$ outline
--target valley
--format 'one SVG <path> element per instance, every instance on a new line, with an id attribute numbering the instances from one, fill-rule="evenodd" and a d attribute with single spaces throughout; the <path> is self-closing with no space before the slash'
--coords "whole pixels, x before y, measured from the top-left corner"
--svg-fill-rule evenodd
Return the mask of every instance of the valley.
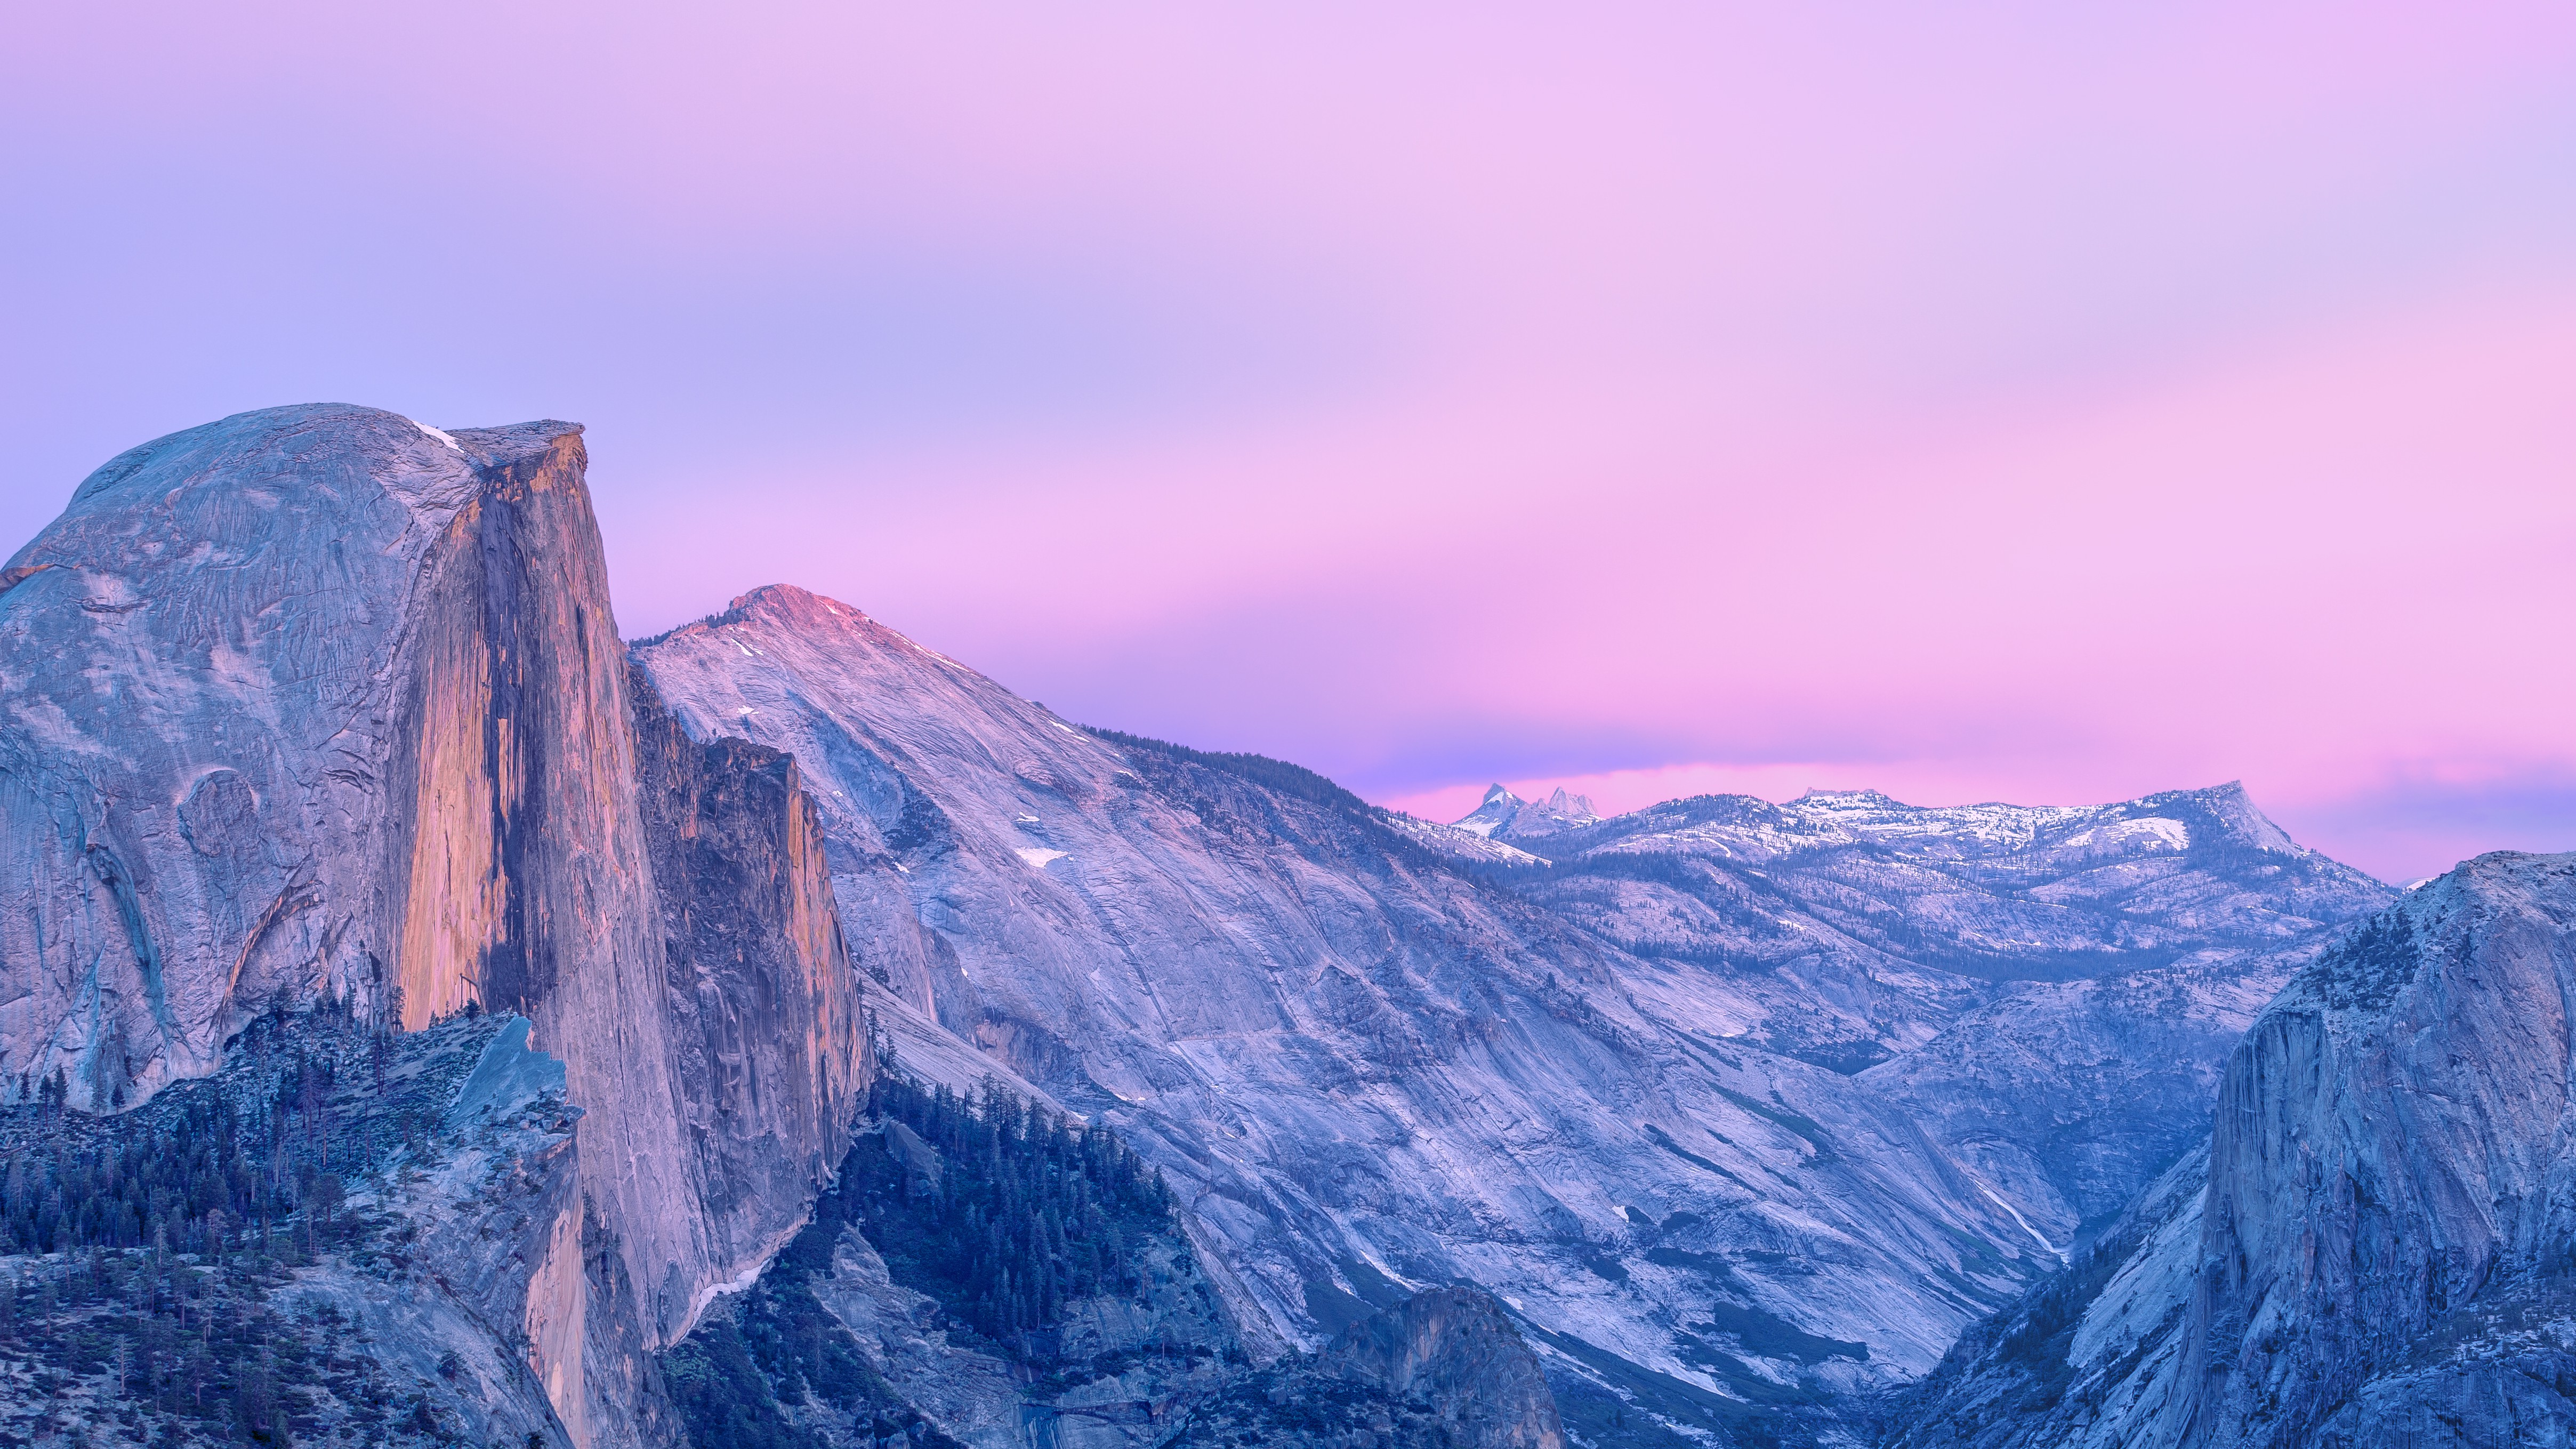
<path id="1" fill-rule="evenodd" d="M 65 1231 L 72 1149 L 12 1151 L 8 1272 L 54 1305 L 0 1351 L 0 1423 L 195 1440 L 619 1445 L 1740 1444 L 1998 1443 L 1980 1405 L 2057 1425 L 2083 1395 L 2167 1406 L 2186 1350 L 2070 1326 L 2113 1298 L 2175 1335 L 2260 1319 L 2254 1280 L 2192 1290 L 2202 1183 L 2244 1183 L 2243 1213 L 2291 1211 L 2223 1104 L 2274 1099 L 2248 1058 L 2287 1010 L 2426 903 L 2296 844 L 2232 784 L 2089 807 L 1913 807 L 1870 792 L 1694 797 L 1604 819 L 1580 796 L 1525 803 L 1499 787 L 1455 825 L 1391 813 L 1298 766 L 1065 719 L 840 601 L 778 584 L 659 637 L 620 639 L 575 426 L 439 431 L 372 409 L 314 406 L 240 415 L 120 455 L 0 575 L 0 1130 L 113 1155 L 211 1091 L 242 1102 L 269 1176 L 209 1239 L 205 1208 Z M 156 1347 L 158 1303 L 266 1302 L 286 1328 L 228 1358 Z M 287 1040 L 332 1066 L 330 1123 L 298 1139 L 278 1075 Z M 2244 1423 L 2284 1381 L 2245 1369 L 2223 1402 Z M 336 1323 L 366 1324 L 369 1353 L 325 1349 Z M 1930 1393 L 1953 1440 L 1906 1420 Z"/>

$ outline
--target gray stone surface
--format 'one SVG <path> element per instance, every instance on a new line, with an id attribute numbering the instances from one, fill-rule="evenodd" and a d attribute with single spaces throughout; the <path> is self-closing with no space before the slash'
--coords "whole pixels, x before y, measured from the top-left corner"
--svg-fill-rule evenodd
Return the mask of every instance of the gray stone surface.
<path id="1" fill-rule="evenodd" d="M 527 1016 L 537 1048 L 561 1060 L 580 1119 L 583 1226 L 563 1247 L 588 1268 L 587 1349 L 558 1410 L 585 1443 L 595 1423 L 630 1424 L 648 1390 L 639 1355 L 683 1332 L 714 1291 L 759 1269 L 840 1155 L 866 1067 L 859 990 L 829 911 L 827 876 L 792 769 L 655 729 L 649 699 L 631 698 L 575 426 L 555 422 L 444 433 L 374 409 L 319 405 L 244 414 L 128 451 L 83 482 L 65 515 L 10 561 L 0 608 L 0 1074 L 22 1093 L 59 1070 L 75 1106 L 109 1111 L 217 1066 L 225 1039 L 259 1009 L 335 995 L 415 1029 L 474 1003 Z M 692 898 L 716 856 L 739 868 L 736 892 Z"/>
<path id="2" fill-rule="evenodd" d="M 1915 1444 L 2054 1445 L 2560 1444 L 2576 1429 L 2576 1279 L 2576 1159 L 2568 1063 L 2576 1049 L 2576 857 L 2495 854 L 2418 888 L 2316 960 L 2266 1009 L 2229 1061 L 2201 1188 L 2173 1183 L 2159 1225 L 2124 1242 L 2093 1296 L 2068 1296 L 2062 1345 L 2044 1353 L 2006 1327 L 1976 1334 L 1933 1383 Z"/>
<path id="3" fill-rule="evenodd" d="M 509 1114 L 549 1093 L 560 1097 L 566 1092 L 566 1074 L 562 1061 L 532 1048 L 529 1037 L 533 1026 L 526 1018 L 510 1015 L 501 1020 L 501 1028 L 484 1048 L 444 1120 L 448 1131 L 463 1130 L 477 1118 Z"/>
<path id="4" fill-rule="evenodd" d="M 1546 1329 L 1713 1392 L 1747 1384 L 1831 1394 L 1905 1380 L 1929 1368 L 1960 1328 L 2056 1265 L 2056 1258 L 1909 1117 L 1861 1081 L 1733 1039 L 1726 1023 L 1762 1009 L 1729 973 L 1648 967 L 1509 890 L 1460 873 L 1376 812 L 1301 771 L 1236 764 L 1087 732 L 836 602 L 777 587 L 634 650 L 639 664 L 695 739 L 740 735 L 796 756 L 821 812 L 843 924 L 861 965 L 913 1008 L 1072 1108 L 1115 1126 L 1175 1184 L 1211 1250 L 1242 1279 L 1254 1309 L 1289 1341 L 1316 1346 L 1390 1296 L 1459 1279 L 1484 1286 Z"/>

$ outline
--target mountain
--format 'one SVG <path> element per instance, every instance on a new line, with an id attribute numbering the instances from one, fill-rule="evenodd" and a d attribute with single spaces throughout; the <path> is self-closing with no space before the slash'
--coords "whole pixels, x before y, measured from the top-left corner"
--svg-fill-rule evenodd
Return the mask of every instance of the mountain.
<path id="1" fill-rule="evenodd" d="M 2416 889 L 2316 959 L 2261 1015 L 2229 1061 L 2208 1145 L 2142 1199 L 2078 1271 L 1966 1337 L 1928 1384 L 1893 1443 L 1908 1445 L 2454 1446 L 2565 1443 L 2576 1429 L 2576 1290 L 2569 1060 L 2576 1049 L 2576 857 L 2493 854 Z"/>
<path id="2" fill-rule="evenodd" d="M 1310 771 L 1254 756 L 1216 755 L 1069 723 L 839 602 L 775 586 L 634 651 L 694 738 L 738 733 L 797 758 L 817 788 L 845 930 L 867 972 L 1061 1101 L 1115 1127 L 1178 1184 L 1259 1316 L 1311 1344 L 1387 1293 L 1463 1278 L 1504 1296 L 1551 1359 L 1560 1386 L 1646 1383 L 1681 1405 L 1840 1395 L 1910 1377 L 1962 1316 L 2052 1270 L 2083 1220 L 2111 1212 L 2207 1126 L 2208 1087 L 2235 1033 L 2297 961 L 2386 888 L 2288 841 L 2232 786 L 2085 809 L 1920 810 L 1870 795 L 1689 800 L 1608 821 L 1546 820 L 1546 862 L 1501 840 L 1532 814 L 1502 790 L 1482 823 L 1447 827 L 1371 808 Z M 1867 1029 L 1876 1051 L 1837 1050 Z"/>
<path id="3" fill-rule="evenodd" d="M 401 1433 L 580 1446 L 843 1442 L 1131 1444 L 1382 1433 L 1424 1443 L 1848 1442 L 1873 1405 L 1932 1370 L 1962 1332 L 2123 1241 L 2110 1213 L 2204 1130 L 2217 1064 L 2270 989 L 2386 890 L 2289 842 L 2232 787 L 2075 810 L 1921 810 L 1871 795 L 1677 801 L 1607 821 L 1564 791 L 1537 807 L 1498 792 L 1463 826 L 1385 812 L 1300 766 L 1075 725 L 836 601 L 778 586 L 659 638 L 620 643 L 574 426 L 442 431 L 372 409 L 316 405 L 243 415 L 140 447 L 102 467 L 0 576 L 0 1127 L 18 1147 L 0 1189 L 0 1280 L 38 1283 L 30 1378 L 0 1378 L 0 1410 L 42 1433 L 146 1400 L 164 1438 Z"/>
<path id="4" fill-rule="evenodd" d="M 2388 887 L 2293 842 L 2233 784 L 2093 807 L 1912 807 L 1875 792 L 1816 792 L 1784 805 L 1736 795 L 1673 801 L 1551 837 L 1548 870 L 1514 874 L 1515 888 L 1634 958 L 1629 985 L 1664 1018 L 1842 1071 L 1855 1071 L 1927 1129 L 2041 1240 L 2058 1248 L 2119 1209 L 2177 1154 L 2205 1134 L 2220 1063 L 2254 1013 L 2345 922 L 2391 899 Z"/>
<path id="5" fill-rule="evenodd" d="M 1692 1417 L 1829 1398 L 1927 1370 L 1960 1327 L 2056 1264 L 2010 1215 L 1880 1096 L 1847 1077 L 1656 1016 L 1628 984 L 1636 962 L 1514 892 L 1457 870 L 1389 817 L 1306 770 L 1257 757 L 1211 754 L 1074 725 L 839 602 L 776 586 L 634 649 L 635 660 L 695 739 L 734 733 L 797 758 L 820 806 L 843 924 L 863 970 L 1060 1101 L 1113 1128 L 1165 1174 L 1248 1296 L 1239 1311 L 1309 1345 L 1414 1288 L 1470 1281 L 1511 1303 L 1559 1374 L 1561 1402 L 1577 1379 L 1662 1395 Z"/>
<path id="6" fill-rule="evenodd" d="M 1533 841 L 1598 822 L 1601 818 L 1588 796 L 1570 794 L 1560 786 L 1542 806 L 1523 801 L 1500 783 L 1491 785 L 1477 809 L 1453 824 L 1456 829 L 1490 839 L 1518 843 Z"/>
<path id="7" fill-rule="evenodd" d="M 178 1082 L 222 1071 L 230 1042 L 261 1013 L 339 1003 L 383 1031 L 418 1031 L 470 1007 L 518 1011 L 567 1074 L 579 1188 L 556 1196 L 522 1271 L 560 1301 L 524 1326 L 529 1356 L 575 1444 L 647 1442 L 655 1433 L 647 1354 L 685 1333 L 708 1300 L 773 1254 L 843 1151 L 870 1072 L 858 998 L 812 813 L 793 760 L 746 744 L 689 740 L 630 681 L 586 488 L 580 429 L 560 422 L 445 433 L 381 411 L 321 404 L 240 415 L 129 450 L 84 480 L 65 513 L 0 571 L 0 1081 L 90 1112 L 128 1111 Z"/>

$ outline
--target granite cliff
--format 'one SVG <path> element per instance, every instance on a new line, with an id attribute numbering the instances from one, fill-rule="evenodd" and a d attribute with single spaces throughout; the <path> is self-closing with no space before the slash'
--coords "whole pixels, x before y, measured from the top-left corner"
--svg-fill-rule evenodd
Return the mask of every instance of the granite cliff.
<path id="1" fill-rule="evenodd" d="M 2569 1065 L 2576 1041 L 2576 857 L 2495 854 L 2414 890 L 2318 958 L 2262 1014 L 2228 1062 L 2209 1145 L 2143 1198 L 2085 1268 L 1968 1336 L 1924 1390 L 1900 1444 L 2270 1446 L 2562 1444 L 2576 1431 L 2576 1229 Z"/>
<path id="2" fill-rule="evenodd" d="M 113 1113 L 223 1065 L 225 1043 L 261 1011 L 339 999 L 369 1020 L 416 1030 L 471 1007 L 524 1013 L 579 1108 L 578 1177 L 531 1272 L 564 1285 L 570 1329 L 533 1350 L 575 1442 L 649 1439 L 641 1354 L 684 1333 L 717 1288 L 753 1272 L 788 1234 L 842 1150 L 867 1077 L 855 979 L 829 907 L 829 879 L 790 763 L 752 750 L 680 739 L 630 685 L 587 493 L 579 428 L 557 422 L 445 433 L 378 410 L 319 405 L 240 415 L 129 450 L 82 482 L 65 514 L 0 571 L 0 1074 L 23 1100 L 53 1081 L 73 1108 Z"/>

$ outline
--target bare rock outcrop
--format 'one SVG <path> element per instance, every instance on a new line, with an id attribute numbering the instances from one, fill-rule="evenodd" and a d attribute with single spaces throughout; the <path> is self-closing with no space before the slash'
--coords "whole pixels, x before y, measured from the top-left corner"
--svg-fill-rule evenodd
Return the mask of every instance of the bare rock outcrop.
<path id="1" fill-rule="evenodd" d="M 2569 1082 L 2576 1041 L 2576 857 L 2497 854 L 2469 862 L 2365 922 L 2298 976 L 2255 1023 L 2227 1066 L 2201 1188 L 2197 1181 L 2169 1180 L 2139 1208 L 2113 1259 L 1989 1329 L 1972 1334 L 1931 1383 L 1903 1444 L 2201 1446 L 2565 1444 L 2576 1428 L 2576 1105 Z"/>
<path id="2" fill-rule="evenodd" d="M 642 1354 L 682 1334 L 715 1291 L 752 1274 L 793 1230 L 845 1143 L 866 1071 L 856 983 L 836 927 L 812 811 L 781 760 L 673 737 L 648 698 L 631 697 L 576 426 L 555 422 L 446 433 L 376 409 L 317 404 L 239 415 L 128 451 L 83 482 L 66 513 L 0 571 L 0 1079 L 23 1101 L 56 1080 L 72 1107 L 111 1112 L 219 1065 L 225 1040 L 266 1007 L 339 998 L 370 1018 L 417 1029 L 473 1005 L 526 1015 L 578 1104 L 582 1222 L 532 1268 L 585 1285 L 583 1363 L 546 1371 L 574 1440 L 589 1442 L 595 1421 L 627 1423 L 649 1388 Z"/>
<path id="3" fill-rule="evenodd" d="M 1512 1302 L 1568 1414 L 1620 1421 L 1674 1410 L 1696 1424 L 1760 1396 L 1763 1413 L 1819 1418 L 1834 1395 L 1901 1382 L 1932 1367 L 1957 1330 L 2057 1266 L 2057 1257 L 1904 1115 L 1852 1077 L 1764 1051 L 1739 1035 L 1754 1003 L 1723 972 L 1655 973 L 1527 898 L 1460 872 L 1332 782 L 1280 761 L 1213 754 L 1079 727 L 844 604 L 780 586 L 633 650 L 693 740 L 741 736 L 794 755 L 818 804 L 845 932 L 893 1021 L 897 997 L 1066 1107 L 1115 1130 L 1172 1183 L 1238 1317 L 1308 1349 L 1416 1290 L 1465 1280 Z"/>

